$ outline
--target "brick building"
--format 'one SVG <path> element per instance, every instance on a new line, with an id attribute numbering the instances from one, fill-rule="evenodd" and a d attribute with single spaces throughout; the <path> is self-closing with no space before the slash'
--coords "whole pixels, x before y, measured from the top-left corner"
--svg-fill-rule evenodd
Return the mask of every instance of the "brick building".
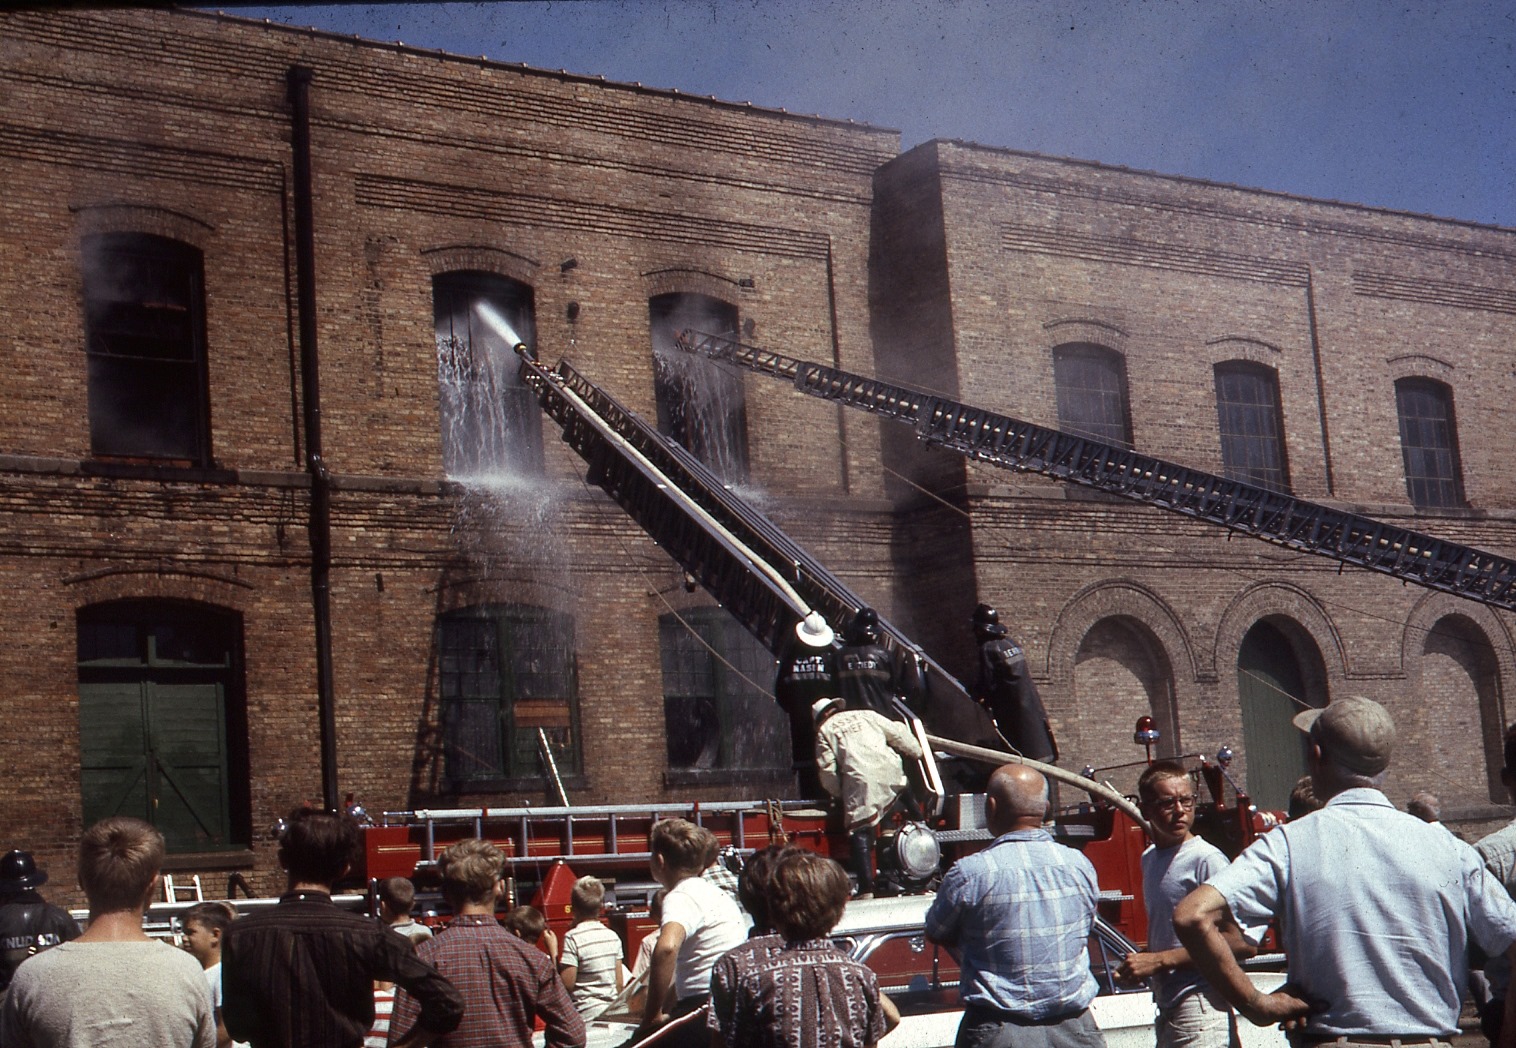
<path id="1" fill-rule="evenodd" d="M 960 674 L 970 673 L 966 619 L 976 600 L 995 602 L 1029 651 L 1070 767 L 1135 760 L 1131 725 L 1148 713 L 1179 752 L 1241 751 L 1234 772 L 1271 804 L 1299 771 L 1298 742 L 1282 728 L 1295 704 L 1360 692 L 1389 702 L 1407 735 L 1390 792 L 1433 789 L 1465 817 L 1493 817 L 1505 692 L 1516 678 L 1510 615 L 1161 514 L 917 448 L 907 433 L 764 382 L 664 354 L 672 330 L 693 318 L 795 356 L 949 391 L 961 399 L 1510 554 L 1516 494 L 1499 408 L 1516 392 L 1516 236 L 1506 231 L 942 141 L 901 153 L 895 132 L 580 77 L 189 12 L 67 12 L 0 15 L 1 147 L 9 189 L 0 199 L 5 418 L 0 419 L 0 620 L 8 629 L 0 817 L 14 842 L 64 869 L 82 824 L 111 810 L 151 814 L 172 838 L 178 868 L 275 884 L 267 826 L 294 802 L 323 793 L 314 575 L 328 580 L 336 780 L 372 810 L 546 800 L 545 739 L 574 803 L 780 795 L 790 789 L 767 656 L 597 490 L 519 385 L 496 316 L 695 449 L 823 561 Z M 302 179 L 290 145 L 302 113 L 291 97 L 308 99 L 315 279 L 300 276 Z M 310 334 L 318 359 L 321 474 L 307 466 Z M 314 565 L 309 525 L 329 500 L 330 572 Z"/>

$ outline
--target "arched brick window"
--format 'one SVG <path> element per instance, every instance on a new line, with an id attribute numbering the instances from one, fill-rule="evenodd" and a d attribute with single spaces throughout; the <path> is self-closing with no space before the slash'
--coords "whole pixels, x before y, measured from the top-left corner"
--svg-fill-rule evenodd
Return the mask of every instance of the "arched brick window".
<path id="1" fill-rule="evenodd" d="M 155 460 L 195 466 L 210 465 L 209 414 L 205 344 L 203 261 L 198 248 L 159 236 L 133 233 L 111 233 L 88 236 L 83 241 L 83 276 L 91 454 L 98 457 Z"/>
<path id="2" fill-rule="evenodd" d="M 1450 387 L 1432 378 L 1402 378 L 1395 383 L 1397 412 L 1408 496 L 1417 509 L 1455 508 L 1465 506 L 1452 391 Z"/>
<path id="3" fill-rule="evenodd" d="M 1227 477 L 1286 493 L 1289 486 L 1277 373 L 1268 366 L 1246 361 L 1228 361 L 1216 365 L 1214 371 L 1223 472 Z"/>
<path id="4" fill-rule="evenodd" d="M 440 715 L 444 752 L 444 776 L 453 789 L 510 789 L 525 779 L 540 784 L 546 769 L 541 753 L 541 740 L 545 736 L 560 774 L 576 773 L 580 766 L 574 626 L 570 615 L 534 606 L 490 603 L 449 612 L 438 618 Z"/>
<path id="5" fill-rule="evenodd" d="M 1065 432 L 1125 448 L 1133 446 L 1124 358 L 1117 352 L 1092 343 L 1068 343 L 1054 348 L 1054 370 L 1059 426 Z"/>
<path id="6" fill-rule="evenodd" d="M 649 302 L 658 430 L 686 448 L 726 482 L 744 483 L 750 475 L 746 410 L 742 376 L 729 365 L 684 353 L 674 347 L 675 338 L 685 327 L 718 334 L 737 331 L 738 314 L 735 306 L 712 297 L 693 293 L 657 294 Z"/>
<path id="7" fill-rule="evenodd" d="M 526 284 L 492 273 L 480 271 L 454 271 L 433 277 L 434 322 L 437 344 L 444 471 L 451 477 L 541 474 L 543 463 L 540 411 L 529 388 L 520 380 L 517 355 L 496 318 L 502 319 L 528 347 L 535 344 L 533 290 Z"/>
<path id="8" fill-rule="evenodd" d="M 762 771 L 788 776 L 790 761 L 788 720 L 769 692 L 775 673 L 774 657 L 728 612 L 720 608 L 697 608 L 661 616 L 659 626 L 669 768 L 678 778 L 677 772 L 734 771 Z"/>

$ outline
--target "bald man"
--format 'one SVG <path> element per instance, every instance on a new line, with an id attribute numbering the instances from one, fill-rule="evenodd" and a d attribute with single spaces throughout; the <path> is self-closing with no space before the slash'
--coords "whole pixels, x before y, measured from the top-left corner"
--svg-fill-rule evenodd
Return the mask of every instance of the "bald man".
<path id="1" fill-rule="evenodd" d="M 960 992 L 966 1010 L 956 1039 L 956 1048 L 1104 1048 L 1105 1042 L 1088 1009 L 1097 992 L 1085 947 L 1095 919 L 1098 889 L 1094 866 L 1080 853 L 1057 843 L 1043 827 L 1049 808 L 1047 780 L 1039 773 L 1018 763 L 999 767 L 989 781 L 985 803 L 988 826 L 996 838 L 988 848 L 959 860 L 946 874 L 924 924 L 929 940 L 958 950 L 961 968 Z"/>

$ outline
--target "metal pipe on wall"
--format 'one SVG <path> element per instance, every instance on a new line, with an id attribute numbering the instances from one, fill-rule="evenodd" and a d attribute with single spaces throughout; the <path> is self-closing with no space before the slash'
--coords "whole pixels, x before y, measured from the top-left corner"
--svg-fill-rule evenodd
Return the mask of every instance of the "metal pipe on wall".
<path id="1" fill-rule="evenodd" d="M 308 530 L 311 549 L 311 582 L 315 629 L 323 802 L 329 810 L 339 810 L 330 601 L 331 544 L 330 537 L 331 478 L 322 458 L 321 423 L 317 331 L 313 197 L 310 126 L 310 88 L 314 70 L 297 64 L 287 71 L 288 100 L 291 106 L 291 132 L 298 331 L 301 360 L 301 382 L 305 439 L 305 461 L 312 488 Z"/>

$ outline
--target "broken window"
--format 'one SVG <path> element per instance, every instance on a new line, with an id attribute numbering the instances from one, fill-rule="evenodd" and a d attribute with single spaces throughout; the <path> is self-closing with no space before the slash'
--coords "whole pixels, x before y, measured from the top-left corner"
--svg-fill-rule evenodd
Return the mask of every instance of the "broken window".
<path id="1" fill-rule="evenodd" d="M 101 457 L 165 460 L 186 465 L 208 465 L 210 460 L 204 329 L 203 260 L 196 248 L 161 237 L 141 234 L 106 234 L 87 237 L 83 245 L 85 323 L 91 453 Z"/>
<path id="2" fill-rule="evenodd" d="M 1457 508 L 1465 505 L 1451 387 L 1435 380 L 1423 378 L 1403 378 L 1395 383 L 1397 409 L 1407 489 L 1411 503 L 1418 509 Z"/>
<path id="3" fill-rule="evenodd" d="M 1215 365 L 1214 373 L 1224 476 L 1286 493 L 1289 488 L 1277 375 L 1273 368 L 1245 361 L 1232 361 Z"/>
<path id="4" fill-rule="evenodd" d="M 725 482 L 741 484 L 748 480 L 749 466 L 745 397 L 742 377 L 732 366 L 681 351 L 674 346 L 677 335 L 684 329 L 716 334 L 736 334 L 738 319 L 736 307 L 706 295 L 677 293 L 655 296 L 649 302 L 658 430 L 686 448 Z"/>
<path id="5" fill-rule="evenodd" d="M 1099 345 L 1087 343 L 1070 343 L 1054 348 L 1054 371 L 1059 427 L 1063 432 L 1123 448 L 1132 448 L 1132 440 L 1124 359 L 1119 353 Z"/>
<path id="6" fill-rule="evenodd" d="M 541 779 L 547 772 L 540 745 L 545 737 L 559 772 L 566 775 L 579 770 L 578 721 L 573 622 L 570 615 L 525 605 L 481 605 L 449 613 L 438 619 L 441 713 L 445 777 L 452 788 L 504 788 L 508 780 Z"/>
<path id="7" fill-rule="evenodd" d="M 728 612 L 720 608 L 699 608 L 660 616 L 660 640 L 668 756 L 670 769 L 775 770 L 788 773 L 790 761 L 788 719 L 769 692 L 775 676 L 775 658 Z"/>
<path id="8" fill-rule="evenodd" d="M 542 473 L 543 453 L 539 409 L 529 388 L 521 380 L 511 332 L 529 347 L 535 345 L 533 295 L 530 286 L 489 272 L 457 271 L 433 277 L 434 322 L 437 346 L 444 470 L 452 477 L 533 476 Z"/>

